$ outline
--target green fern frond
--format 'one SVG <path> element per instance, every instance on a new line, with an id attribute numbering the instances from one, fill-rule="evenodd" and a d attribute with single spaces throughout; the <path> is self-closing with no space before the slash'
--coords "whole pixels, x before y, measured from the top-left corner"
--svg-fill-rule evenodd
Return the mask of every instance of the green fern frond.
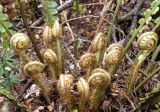
<path id="1" fill-rule="evenodd" d="M 57 3 L 53 0 L 43 0 L 44 9 L 45 13 L 45 20 L 48 26 L 52 27 L 54 22 L 54 21 L 59 20 L 58 16 L 55 15 L 58 13 L 58 12 L 56 8 L 57 7 Z"/>

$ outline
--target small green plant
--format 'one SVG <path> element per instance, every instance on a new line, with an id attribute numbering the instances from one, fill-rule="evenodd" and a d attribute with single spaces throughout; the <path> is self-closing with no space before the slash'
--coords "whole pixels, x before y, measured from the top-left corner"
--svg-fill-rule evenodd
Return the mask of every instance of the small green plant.
<path id="1" fill-rule="evenodd" d="M 16 61 L 15 56 L 7 53 L 5 55 L 1 57 L 0 64 L 0 85 L 7 89 L 7 90 L 11 90 L 14 86 L 15 84 L 19 82 L 16 76 L 15 75 L 16 71 L 17 71 L 14 65 L 12 64 L 16 64 Z"/>
<path id="2" fill-rule="evenodd" d="M 158 87 L 154 87 L 152 91 L 148 93 L 147 92 L 143 98 L 140 98 L 140 107 L 138 107 L 142 110 L 146 110 L 145 109 L 150 107 L 151 106 L 152 106 L 160 101 L 159 92 L 160 94 L 160 88 Z"/>
<path id="3" fill-rule="evenodd" d="M 48 26 L 52 28 L 52 27 L 54 23 L 54 21 L 58 21 L 59 20 L 58 16 L 55 15 L 58 13 L 58 12 L 56 8 L 57 7 L 57 3 L 53 0 L 43 0 L 42 2 L 44 6 L 45 15 L 44 13 L 45 17 L 45 20 Z"/>
<path id="4" fill-rule="evenodd" d="M 10 36 L 16 32 L 11 29 L 12 25 L 12 23 L 8 21 L 8 15 L 4 13 L 3 14 L 3 9 L 2 5 L 0 5 L 1 9 L 0 10 L 0 34 L 1 38 L 0 43 L 0 49 L 1 53 L 0 58 L 0 85 L 9 90 L 12 88 L 13 88 L 14 84 L 18 83 L 18 80 L 16 76 L 15 77 L 16 70 L 15 66 L 13 64 L 17 63 L 16 62 L 15 56 L 10 53 L 9 50 L 9 38 L 12 37 Z"/>
<path id="5" fill-rule="evenodd" d="M 82 4 L 78 2 L 77 4 L 77 1 L 75 0 L 73 3 L 73 11 L 74 9 L 73 17 L 76 17 L 76 12 L 77 6 L 75 5 L 79 4 L 78 5 L 79 15 L 78 16 L 82 15 L 83 13 L 83 8 Z"/>

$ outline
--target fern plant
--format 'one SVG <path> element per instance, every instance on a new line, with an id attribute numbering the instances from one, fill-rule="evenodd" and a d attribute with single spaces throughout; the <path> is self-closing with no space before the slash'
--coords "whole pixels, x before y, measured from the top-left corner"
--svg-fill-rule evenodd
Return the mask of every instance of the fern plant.
<path id="1" fill-rule="evenodd" d="M 158 8 L 159 4 L 160 6 L 160 1 L 159 0 L 155 0 L 151 3 L 151 7 L 144 12 L 144 17 L 139 20 L 139 26 L 137 28 L 132 31 L 131 32 L 131 37 L 124 49 L 122 54 L 122 58 L 123 58 L 126 52 L 127 52 L 131 45 L 133 41 L 137 36 L 138 33 L 143 31 L 144 29 L 144 25 L 148 24 L 151 20 L 153 15 L 155 15 L 159 9 Z M 114 66 L 112 73 L 113 74 L 117 71 L 118 67 L 119 64 L 118 64 Z"/>

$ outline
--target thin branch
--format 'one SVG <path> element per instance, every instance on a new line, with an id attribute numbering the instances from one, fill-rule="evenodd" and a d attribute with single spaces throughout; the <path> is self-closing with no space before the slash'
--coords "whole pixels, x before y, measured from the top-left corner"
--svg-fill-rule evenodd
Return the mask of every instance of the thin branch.
<path id="1" fill-rule="evenodd" d="M 133 9 L 127 14 L 123 16 L 118 18 L 117 21 L 119 22 L 123 21 L 128 18 L 132 16 L 133 15 L 137 15 L 141 7 L 144 3 L 144 2 L 148 0 L 139 0 L 141 1 L 137 1 L 137 3 L 134 8 L 135 9 Z"/>
<path id="2" fill-rule="evenodd" d="M 64 10 L 72 6 L 72 5 L 74 1 L 75 0 L 70 0 L 63 3 L 63 4 L 58 7 L 57 8 L 58 13 L 60 13 Z"/>
<path id="3" fill-rule="evenodd" d="M 22 4 L 20 0 L 16 0 L 18 1 L 19 8 L 22 18 L 23 21 L 27 31 L 30 39 L 31 41 L 37 56 L 42 63 L 44 62 L 44 61 L 39 49 L 38 48 L 33 34 L 31 30 L 30 29 L 29 25 L 25 16 L 24 10 Z"/>

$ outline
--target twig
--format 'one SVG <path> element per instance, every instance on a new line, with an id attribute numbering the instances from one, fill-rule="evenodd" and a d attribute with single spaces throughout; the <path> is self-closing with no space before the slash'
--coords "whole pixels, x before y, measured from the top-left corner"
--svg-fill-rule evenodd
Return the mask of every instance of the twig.
<path id="1" fill-rule="evenodd" d="M 109 3 L 104 4 L 104 6 L 100 14 L 100 19 L 98 25 L 97 24 L 96 35 L 100 30 L 101 26 L 102 26 L 105 15 L 104 14 L 106 11 L 107 10 L 109 9 L 111 5 L 113 0 L 109 1 Z"/>
<path id="2" fill-rule="evenodd" d="M 70 26 L 69 22 L 66 22 L 68 29 L 71 35 L 72 39 L 73 42 L 74 40 L 74 34 Z M 67 21 L 67 12 L 64 12 L 63 14 L 65 21 Z"/>
<path id="3" fill-rule="evenodd" d="M 101 2 L 98 2 L 94 3 L 85 4 L 82 6 L 90 6 L 95 5 L 93 6 L 98 5 L 103 5 L 105 4 Z"/>
<path id="4" fill-rule="evenodd" d="M 59 13 L 60 13 L 64 10 L 72 6 L 72 5 L 74 1 L 75 0 L 71 0 L 67 1 L 61 5 L 57 7 L 58 14 Z M 43 16 L 39 18 L 39 19 L 32 23 L 33 24 L 29 27 L 32 28 L 33 28 L 40 25 L 44 20 L 44 17 Z"/>
<path id="5" fill-rule="evenodd" d="M 26 91 L 31 85 L 33 81 L 30 79 L 29 79 L 26 84 L 25 84 L 20 92 L 19 97 L 18 95 L 17 99 L 21 99 L 21 98 Z"/>
<path id="6" fill-rule="evenodd" d="M 137 109 L 136 108 L 134 104 L 134 102 L 132 102 L 132 101 L 126 94 L 125 92 L 124 95 L 130 103 L 133 109 Z"/>
<path id="7" fill-rule="evenodd" d="M 71 0 L 67 1 L 58 7 L 57 8 L 58 13 L 59 13 L 68 8 L 71 7 L 74 1 L 75 0 Z"/>
<path id="8" fill-rule="evenodd" d="M 148 1 L 146 0 L 139 0 L 141 1 L 137 1 L 137 3 L 134 8 L 135 9 L 133 9 L 127 14 L 123 16 L 118 18 L 117 21 L 119 22 L 123 21 L 128 18 L 132 16 L 133 15 L 137 15 L 141 7 L 145 1 Z"/>
<path id="9" fill-rule="evenodd" d="M 132 23 L 130 27 L 129 33 L 130 32 L 138 25 L 137 24 L 137 16 L 136 14 L 133 18 Z M 125 46 L 131 37 L 130 33 L 127 35 L 127 39 L 126 37 L 123 43 L 123 46 Z"/>
<path id="10" fill-rule="evenodd" d="M 40 25 L 44 20 L 44 17 L 40 17 L 40 18 L 31 24 L 30 28 L 33 28 Z"/>

